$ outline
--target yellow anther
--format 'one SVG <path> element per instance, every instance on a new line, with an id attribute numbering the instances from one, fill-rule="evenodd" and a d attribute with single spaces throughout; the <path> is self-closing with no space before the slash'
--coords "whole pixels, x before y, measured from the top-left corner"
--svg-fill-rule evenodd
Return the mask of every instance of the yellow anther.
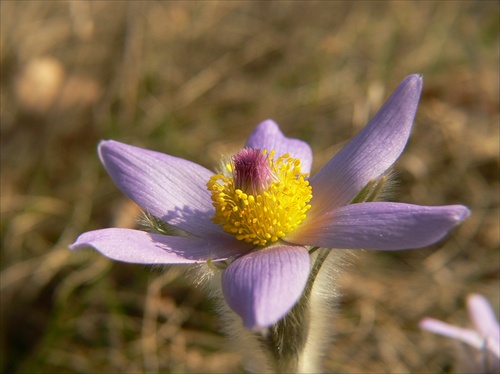
<path id="1" fill-rule="evenodd" d="M 234 177 L 227 177 L 221 174 L 214 175 L 207 183 L 215 209 L 215 215 L 212 220 L 223 227 L 224 231 L 234 234 L 237 239 L 256 245 L 263 246 L 271 242 L 275 242 L 293 230 L 305 219 L 307 210 L 311 207 L 308 203 L 312 197 L 312 188 L 306 179 L 307 175 L 300 172 L 300 160 L 292 158 L 288 153 L 274 159 L 275 151 L 268 152 L 264 150 L 261 154 L 266 155 L 271 177 L 269 181 L 264 181 L 263 190 L 253 194 L 235 187 Z M 234 172 L 236 166 L 229 164 L 225 167 L 229 172 Z M 252 182 L 245 184 L 251 186 Z"/>

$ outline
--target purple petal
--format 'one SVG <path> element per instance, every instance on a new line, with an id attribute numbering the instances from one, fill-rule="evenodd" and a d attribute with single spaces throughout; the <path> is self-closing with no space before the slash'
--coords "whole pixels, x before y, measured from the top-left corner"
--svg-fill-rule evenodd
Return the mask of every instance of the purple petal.
<path id="1" fill-rule="evenodd" d="M 70 249 L 74 250 L 86 247 L 93 247 L 105 256 L 114 260 L 131 263 L 146 264 L 181 264 L 206 262 L 209 258 L 214 261 L 224 260 L 230 257 L 240 255 L 249 248 L 235 239 L 220 238 L 214 239 L 205 239 L 193 237 L 181 237 L 160 235 L 137 230 L 118 228 L 112 228 L 86 232 L 79 236 L 75 243 L 71 245 Z"/>
<path id="2" fill-rule="evenodd" d="M 311 169 L 313 157 L 311 147 L 305 142 L 297 139 L 285 137 L 276 123 L 271 120 L 266 120 L 259 124 L 250 136 L 245 146 L 248 147 L 271 150 L 275 150 L 277 158 L 278 157 L 288 152 L 292 157 L 300 159 L 301 163 L 301 173 L 309 173 Z"/>
<path id="3" fill-rule="evenodd" d="M 472 322 L 479 333 L 485 337 L 490 337 L 494 340 L 500 343 L 500 325 L 497 320 L 493 310 L 487 299 L 483 295 L 473 294 L 468 297 L 467 305 Z"/>
<path id="4" fill-rule="evenodd" d="M 238 314 L 242 317 L 245 327 L 252 330 L 257 330 L 271 326 L 285 316 L 299 300 L 307 281 L 310 270 L 310 260 L 308 252 L 305 247 L 296 247 L 280 245 L 256 251 L 235 260 L 224 272 L 222 278 L 222 290 L 228 305 Z"/>
<path id="5" fill-rule="evenodd" d="M 186 160 L 114 141 L 102 141 L 99 146 L 100 157 L 106 169 L 120 190 L 145 210 L 160 219 L 193 234 L 201 236 L 225 235 L 219 226 L 209 220 L 215 213 L 206 184 L 213 173 L 201 166 Z"/>
<path id="6" fill-rule="evenodd" d="M 468 344 L 477 349 L 481 349 L 484 343 L 483 339 L 476 331 L 455 326 L 446 323 L 432 318 L 425 318 L 418 324 L 421 328 L 434 333 L 451 338 L 461 341 Z"/>
<path id="7" fill-rule="evenodd" d="M 374 202 L 368 203 L 352 204 L 306 221 L 293 232 L 287 235 L 285 239 L 290 242 L 297 244 L 317 246 L 327 248 L 388 250 L 396 250 L 425 247 L 436 242 L 442 238 L 457 224 L 468 216 L 469 211 L 466 207 L 458 205 L 431 207 L 398 203 Z"/>
<path id="8" fill-rule="evenodd" d="M 366 127 L 359 133 L 310 180 L 313 189 L 312 208 L 308 214 L 313 216 L 348 204 L 368 182 L 382 175 L 392 165 L 402 152 L 407 142 L 416 111 L 423 83 L 422 78 L 418 75 L 410 75 L 401 83 L 393 94 Z"/>

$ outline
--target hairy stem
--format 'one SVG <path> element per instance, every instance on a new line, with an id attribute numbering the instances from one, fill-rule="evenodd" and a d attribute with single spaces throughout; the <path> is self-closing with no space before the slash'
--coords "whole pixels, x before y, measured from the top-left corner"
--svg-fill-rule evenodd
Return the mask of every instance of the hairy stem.
<path id="1" fill-rule="evenodd" d="M 312 267 L 305 289 L 300 299 L 294 307 L 285 317 L 270 328 L 264 336 L 258 336 L 259 341 L 262 343 L 269 353 L 274 364 L 274 369 L 276 373 L 293 373 L 298 371 L 300 357 L 305 347 L 309 335 L 311 322 L 310 295 L 316 278 L 320 270 L 330 251 L 327 249 L 321 249 L 316 247 L 310 250 L 311 254 L 317 251 L 317 255 Z"/>

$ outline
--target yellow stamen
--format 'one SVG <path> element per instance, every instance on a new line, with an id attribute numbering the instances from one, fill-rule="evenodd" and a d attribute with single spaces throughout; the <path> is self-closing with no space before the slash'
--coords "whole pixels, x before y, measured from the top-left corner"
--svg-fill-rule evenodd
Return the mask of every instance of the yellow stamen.
<path id="1" fill-rule="evenodd" d="M 222 226 L 225 232 L 234 234 L 236 239 L 262 246 L 284 237 L 293 230 L 305 219 L 307 210 L 311 207 L 308 203 L 312 197 L 312 188 L 306 179 L 307 175 L 300 172 L 300 160 L 292 158 L 289 154 L 285 154 L 274 160 L 274 150 L 268 154 L 264 150 L 273 177 L 262 191 L 252 194 L 235 187 L 234 177 L 227 177 L 221 174 L 213 175 L 206 185 L 212 194 L 213 205 L 215 209 L 215 215 L 211 220 Z M 234 171 L 234 165 L 226 164 L 227 171 Z"/>

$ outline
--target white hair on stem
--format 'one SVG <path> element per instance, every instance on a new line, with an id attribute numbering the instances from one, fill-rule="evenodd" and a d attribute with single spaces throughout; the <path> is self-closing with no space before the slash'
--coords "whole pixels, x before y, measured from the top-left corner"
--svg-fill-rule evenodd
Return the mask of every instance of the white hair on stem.
<path id="1" fill-rule="evenodd" d="M 215 264 L 211 265 L 205 264 L 192 268 L 189 272 L 197 279 L 197 284 L 207 289 L 211 297 L 216 300 L 216 305 L 223 331 L 228 337 L 232 349 L 238 352 L 241 356 L 245 371 L 252 373 L 313 373 L 324 372 L 323 365 L 324 357 L 333 340 L 334 330 L 335 303 L 338 295 L 337 282 L 339 274 L 345 263 L 345 255 L 348 251 L 315 248 L 311 250 L 311 274 L 303 295 L 294 308 L 282 319 L 268 329 L 259 333 L 253 332 L 244 327 L 240 317 L 229 308 L 222 295 L 221 278 L 222 273 Z"/>

